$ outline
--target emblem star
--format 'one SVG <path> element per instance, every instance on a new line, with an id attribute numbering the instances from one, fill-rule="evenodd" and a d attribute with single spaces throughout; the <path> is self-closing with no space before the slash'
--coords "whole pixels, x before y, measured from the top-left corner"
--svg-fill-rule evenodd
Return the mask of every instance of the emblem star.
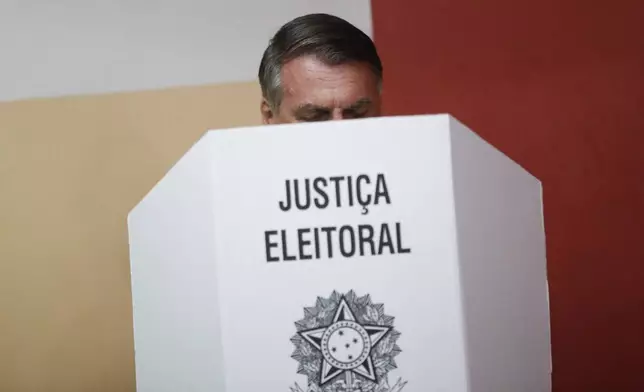
<path id="1" fill-rule="evenodd" d="M 376 345 L 385 337 L 392 327 L 361 324 L 356 317 L 343 296 L 337 308 L 331 325 L 325 327 L 299 332 L 300 336 L 323 354 L 320 376 L 320 386 L 324 385 L 336 377 L 347 372 L 357 374 L 373 382 L 378 382 L 371 354 Z"/>

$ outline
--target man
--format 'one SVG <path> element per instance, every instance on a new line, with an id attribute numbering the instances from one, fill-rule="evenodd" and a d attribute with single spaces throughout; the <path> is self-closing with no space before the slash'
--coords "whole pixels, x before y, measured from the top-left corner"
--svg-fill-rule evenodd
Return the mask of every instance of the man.
<path id="1" fill-rule="evenodd" d="M 263 55 L 258 74 L 263 96 L 261 110 L 264 124 L 268 124 L 336 120 L 379 116 L 381 111 L 380 92 L 383 68 L 373 41 L 360 30 L 343 19 L 325 14 L 311 14 L 294 19 L 281 27 L 273 37 Z"/>

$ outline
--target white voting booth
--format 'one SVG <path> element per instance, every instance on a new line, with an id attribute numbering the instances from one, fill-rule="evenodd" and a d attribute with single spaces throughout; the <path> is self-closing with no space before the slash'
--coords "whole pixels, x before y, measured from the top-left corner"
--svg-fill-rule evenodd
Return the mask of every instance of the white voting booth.
<path id="1" fill-rule="evenodd" d="M 428 115 L 242 128 L 207 132 L 132 211 L 128 218 L 130 242 L 137 392 L 303 392 L 400 392 L 549 392 L 551 374 L 548 293 L 540 181 L 449 115 Z"/>

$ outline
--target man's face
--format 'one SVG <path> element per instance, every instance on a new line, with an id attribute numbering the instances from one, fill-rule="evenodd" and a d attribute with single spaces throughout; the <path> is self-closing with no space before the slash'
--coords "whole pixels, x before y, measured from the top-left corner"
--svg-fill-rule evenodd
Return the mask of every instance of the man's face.
<path id="1" fill-rule="evenodd" d="M 271 110 L 266 101 L 262 102 L 262 114 L 264 124 L 270 124 L 320 121 L 375 117 L 380 115 L 381 103 L 377 77 L 366 64 L 358 63 L 352 63 L 332 66 L 326 65 L 312 56 L 305 56 L 290 61 L 283 66 L 281 77 L 283 94 L 281 103 L 276 113 Z"/>

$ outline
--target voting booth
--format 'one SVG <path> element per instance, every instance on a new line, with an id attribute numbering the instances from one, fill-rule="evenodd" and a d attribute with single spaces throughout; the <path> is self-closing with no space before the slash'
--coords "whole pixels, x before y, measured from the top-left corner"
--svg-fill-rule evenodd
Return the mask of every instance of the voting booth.
<path id="1" fill-rule="evenodd" d="M 137 392 L 191 391 L 228 392 L 391 392 L 535 392 L 550 391 L 551 370 L 548 296 L 541 188 L 539 180 L 449 115 L 425 115 L 241 128 L 206 132 L 128 215 L 130 246 Z"/>

